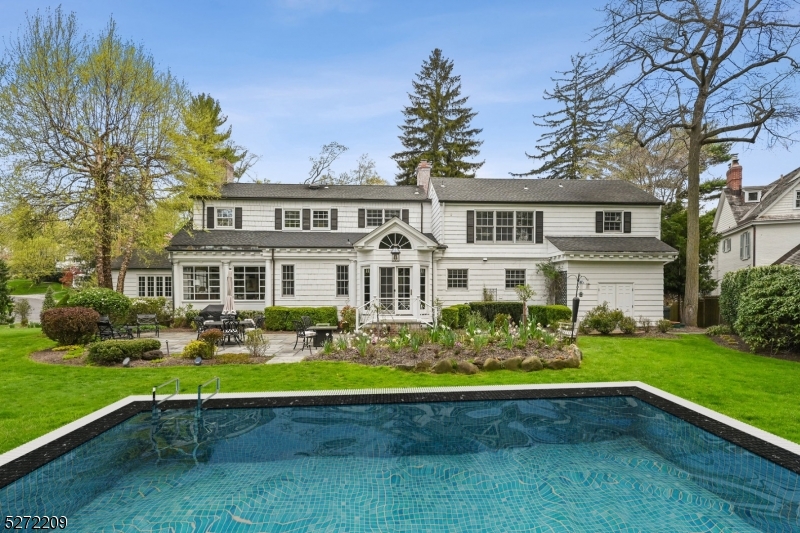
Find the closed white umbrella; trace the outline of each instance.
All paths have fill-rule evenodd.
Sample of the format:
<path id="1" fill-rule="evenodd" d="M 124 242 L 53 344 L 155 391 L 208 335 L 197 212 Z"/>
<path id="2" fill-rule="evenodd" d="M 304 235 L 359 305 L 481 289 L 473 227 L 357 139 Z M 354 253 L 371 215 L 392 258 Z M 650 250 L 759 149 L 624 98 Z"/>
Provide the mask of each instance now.
<path id="1" fill-rule="evenodd" d="M 222 314 L 235 314 L 234 288 L 233 273 L 230 269 L 228 271 L 226 282 L 227 287 L 226 294 Z"/>

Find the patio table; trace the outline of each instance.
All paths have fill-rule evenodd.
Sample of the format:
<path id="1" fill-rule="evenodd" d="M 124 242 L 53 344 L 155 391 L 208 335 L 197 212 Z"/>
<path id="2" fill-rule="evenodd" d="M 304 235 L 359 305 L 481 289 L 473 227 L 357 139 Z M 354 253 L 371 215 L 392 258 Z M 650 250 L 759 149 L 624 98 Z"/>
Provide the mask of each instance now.
<path id="1" fill-rule="evenodd" d="M 313 339 L 313 347 L 322 347 L 327 339 L 333 341 L 333 332 L 337 330 L 339 326 L 323 325 L 315 325 L 308 328 L 309 330 L 317 332 Z"/>

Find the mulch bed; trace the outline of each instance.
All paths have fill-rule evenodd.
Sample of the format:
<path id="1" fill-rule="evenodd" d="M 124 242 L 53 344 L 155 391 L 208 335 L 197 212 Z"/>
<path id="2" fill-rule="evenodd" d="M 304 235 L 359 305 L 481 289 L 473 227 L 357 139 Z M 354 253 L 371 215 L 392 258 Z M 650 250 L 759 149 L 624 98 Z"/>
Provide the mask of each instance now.
<path id="1" fill-rule="evenodd" d="M 768 350 L 761 350 L 755 351 L 751 350 L 750 346 L 736 334 L 728 334 L 730 335 L 710 336 L 708 337 L 716 343 L 721 346 L 756 355 L 773 358 L 792 361 L 796 362 L 800 362 L 800 354 L 786 351 L 776 353 L 772 353 Z"/>
<path id="2" fill-rule="evenodd" d="M 88 362 L 86 356 L 69 359 L 63 359 L 67 352 L 63 351 L 44 350 L 31 353 L 30 358 L 36 362 L 69 366 L 87 366 Z M 245 360 L 242 356 L 246 356 L 249 354 L 221 354 L 213 359 L 203 359 L 203 366 L 226 364 L 264 364 L 273 357 L 248 357 Z M 178 357 L 173 356 L 165 357 L 159 361 L 153 361 L 135 360 L 130 362 L 130 367 L 146 367 L 150 368 L 180 366 L 194 366 L 194 360 Z M 233 355 L 237 356 L 234 361 L 227 359 L 226 355 Z M 122 364 L 104 365 L 110 367 L 122 367 Z"/>

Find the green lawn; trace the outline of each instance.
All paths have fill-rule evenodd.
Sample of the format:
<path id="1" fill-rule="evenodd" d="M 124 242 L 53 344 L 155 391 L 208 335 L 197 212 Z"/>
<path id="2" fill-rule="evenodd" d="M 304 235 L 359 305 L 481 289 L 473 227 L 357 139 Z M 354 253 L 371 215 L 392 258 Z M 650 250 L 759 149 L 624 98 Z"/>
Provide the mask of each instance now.
<path id="1" fill-rule="evenodd" d="M 471 376 L 414 374 L 387 368 L 376 368 L 340 363 L 306 363 L 279 365 L 135 369 L 55 366 L 36 363 L 26 357 L 30 352 L 54 345 L 36 329 L 9 329 L 4 327 L 0 329 L 0 367 L 3 371 L 0 383 L 0 452 L 10 449 L 128 395 L 149 393 L 151 387 L 173 377 L 181 377 L 182 392 L 193 393 L 198 385 L 216 375 L 221 376 L 223 392 L 287 390 L 574 382 L 638 380 L 698 403 L 796 442 L 800 442 L 800 364 L 750 355 L 719 347 L 702 335 L 685 335 L 676 340 L 584 337 L 579 342 L 585 356 L 583 368 L 529 373 L 502 371 Z"/>
<path id="2" fill-rule="evenodd" d="M 58 299 L 66 293 L 67 289 L 64 289 L 60 283 L 54 282 L 42 282 L 35 285 L 31 280 L 25 279 L 14 279 L 7 282 L 12 296 L 18 296 L 38 294 L 44 294 L 50 286 L 54 291 L 54 298 Z"/>

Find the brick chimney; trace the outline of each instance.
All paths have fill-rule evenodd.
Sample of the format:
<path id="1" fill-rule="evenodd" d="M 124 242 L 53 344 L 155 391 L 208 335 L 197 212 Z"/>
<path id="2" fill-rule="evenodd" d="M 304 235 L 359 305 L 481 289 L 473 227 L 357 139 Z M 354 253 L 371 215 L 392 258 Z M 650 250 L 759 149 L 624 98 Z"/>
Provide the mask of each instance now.
<path id="1" fill-rule="evenodd" d="M 732 160 L 726 173 L 727 187 L 731 190 L 738 193 L 742 188 L 742 167 L 739 163 L 738 154 L 731 154 Z"/>
<path id="2" fill-rule="evenodd" d="M 422 160 L 419 164 L 417 168 L 417 186 L 422 187 L 427 194 L 429 186 L 431 175 L 431 166 L 428 161 Z"/>

